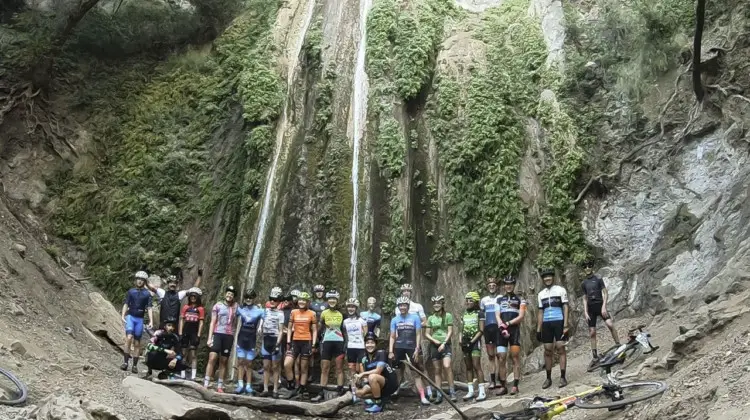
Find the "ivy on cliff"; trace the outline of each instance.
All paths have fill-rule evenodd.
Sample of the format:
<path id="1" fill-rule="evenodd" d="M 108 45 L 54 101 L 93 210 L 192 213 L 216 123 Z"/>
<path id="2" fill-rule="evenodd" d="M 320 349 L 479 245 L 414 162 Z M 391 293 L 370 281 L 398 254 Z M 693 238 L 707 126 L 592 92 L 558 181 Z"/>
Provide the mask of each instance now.
<path id="1" fill-rule="evenodd" d="M 188 240 L 185 229 L 192 221 L 205 220 L 212 216 L 221 202 L 243 211 L 242 218 L 247 219 L 262 186 L 263 176 L 272 148 L 267 126 L 277 115 L 282 97 L 280 85 L 269 60 L 269 35 L 279 3 L 255 0 L 248 3 L 245 11 L 216 42 L 213 55 L 194 53 L 176 57 L 156 70 L 156 76 L 144 82 L 134 77 L 125 79 L 119 91 L 102 92 L 96 103 L 102 107 L 100 115 L 117 115 L 107 120 L 100 116 L 98 130 L 106 149 L 105 159 L 112 163 L 91 173 L 75 172 L 61 187 L 60 207 L 53 221 L 58 233 L 84 246 L 90 258 L 88 268 L 96 284 L 116 300 L 129 284 L 130 273 L 144 263 L 152 270 L 181 266 L 186 255 Z M 213 133 L 227 121 L 233 104 L 242 104 L 246 124 L 257 127 L 238 153 L 246 155 L 227 168 L 212 168 Z M 235 220 L 223 247 L 228 252 L 219 258 L 227 259 L 237 247 L 235 237 L 239 229 Z M 226 276 L 229 263 L 222 260 L 212 274 L 221 280 Z"/>

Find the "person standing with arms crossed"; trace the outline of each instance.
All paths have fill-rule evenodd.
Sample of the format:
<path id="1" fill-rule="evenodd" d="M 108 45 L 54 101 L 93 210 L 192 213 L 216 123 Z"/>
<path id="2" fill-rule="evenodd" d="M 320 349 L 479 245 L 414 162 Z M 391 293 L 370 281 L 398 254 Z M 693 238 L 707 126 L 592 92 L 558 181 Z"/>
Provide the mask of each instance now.
<path id="1" fill-rule="evenodd" d="M 612 336 L 616 345 L 620 346 L 620 340 L 612 318 L 608 313 L 606 304 L 608 299 L 608 295 L 605 283 L 602 278 L 593 273 L 593 262 L 588 260 L 581 264 L 584 272 L 587 277 L 583 280 L 582 285 L 584 314 L 588 323 L 592 356 L 591 366 L 598 362 L 598 357 L 596 330 L 597 318 L 601 317 L 604 321 Z"/>
<path id="2" fill-rule="evenodd" d="M 569 329 L 568 322 L 568 297 L 565 288 L 554 284 L 555 278 L 555 270 L 551 268 L 546 268 L 539 271 L 545 286 L 538 294 L 538 303 L 537 338 L 544 346 L 545 369 L 547 377 L 541 389 L 547 389 L 552 385 L 551 374 L 554 358 L 555 349 L 559 357 L 561 378 L 559 385 L 560 389 L 567 386 L 566 373 L 566 347 Z"/>

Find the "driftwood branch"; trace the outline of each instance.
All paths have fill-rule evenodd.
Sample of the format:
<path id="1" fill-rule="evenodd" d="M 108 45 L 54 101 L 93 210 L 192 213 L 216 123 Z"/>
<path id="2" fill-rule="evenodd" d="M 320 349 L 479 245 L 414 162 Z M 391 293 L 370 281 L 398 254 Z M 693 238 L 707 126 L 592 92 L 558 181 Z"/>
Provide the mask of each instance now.
<path id="1" fill-rule="evenodd" d="M 343 408 L 352 404 L 352 397 L 350 391 L 342 396 L 320 403 L 314 403 L 247 396 L 213 392 L 192 381 L 182 380 L 156 380 L 152 382 L 167 386 L 176 386 L 189 388 L 197 392 L 203 400 L 214 403 L 227 404 L 237 406 L 242 406 L 261 411 L 266 412 L 317 417 L 333 417 Z"/>
<path id="2" fill-rule="evenodd" d="M 441 386 L 439 386 L 427 375 L 415 367 L 411 362 L 410 358 L 407 355 L 407 360 L 401 361 L 413 372 L 414 372 L 425 380 L 436 390 L 441 393 L 445 401 L 447 401 L 459 415 L 462 419 L 466 420 L 470 420 L 470 417 L 466 415 L 463 411 L 459 409 L 457 405 L 450 399 L 450 396 L 445 393 Z"/>

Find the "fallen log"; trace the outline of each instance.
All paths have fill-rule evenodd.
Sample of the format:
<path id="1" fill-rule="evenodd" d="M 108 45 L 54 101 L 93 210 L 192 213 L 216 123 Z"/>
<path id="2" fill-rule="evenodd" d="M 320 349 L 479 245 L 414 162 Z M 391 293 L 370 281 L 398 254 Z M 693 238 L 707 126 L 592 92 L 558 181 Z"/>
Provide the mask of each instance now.
<path id="1" fill-rule="evenodd" d="M 207 389 L 193 381 L 181 380 L 156 380 L 152 382 L 167 386 L 176 386 L 189 388 L 197 392 L 204 401 L 246 407 L 264 412 L 317 417 L 333 417 L 343 408 L 352 404 L 352 396 L 349 391 L 345 395 L 320 403 L 314 403 L 266 398 L 255 397 L 251 396 L 220 393 Z"/>

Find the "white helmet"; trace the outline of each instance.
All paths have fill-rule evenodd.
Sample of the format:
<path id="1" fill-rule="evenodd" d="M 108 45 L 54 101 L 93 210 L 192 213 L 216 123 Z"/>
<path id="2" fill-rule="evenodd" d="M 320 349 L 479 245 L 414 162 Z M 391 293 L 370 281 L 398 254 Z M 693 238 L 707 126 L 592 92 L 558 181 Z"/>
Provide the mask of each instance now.
<path id="1" fill-rule="evenodd" d="M 202 292 L 200 288 L 197 287 L 193 287 L 189 289 L 187 294 L 188 296 L 193 295 L 202 296 Z"/>
<path id="2" fill-rule="evenodd" d="M 404 283 L 400 288 L 401 291 L 407 291 L 405 290 L 412 291 L 413 289 L 413 288 L 411 284 L 407 283 Z"/>
<path id="3" fill-rule="evenodd" d="M 370 304 L 375 304 L 377 301 L 378 300 L 374 297 L 370 297 L 367 299 L 367 303 Z"/>
<path id="4" fill-rule="evenodd" d="M 281 288 L 279 287 L 273 287 L 270 292 L 269 297 L 272 298 L 280 298 L 283 292 Z"/>
<path id="5" fill-rule="evenodd" d="M 135 273 L 135 278 L 137 279 L 148 280 L 148 274 L 144 271 L 139 271 Z"/>
<path id="6" fill-rule="evenodd" d="M 410 304 L 410 300 L 408 297 L 402 296 L 396 300 L 396 304 L 397 306 L 403 304 L 409 305 Z"/>
<path id="7" fill-rule="evenodd" d="M 346 302 L 346 306 L 352 306 L 359 307 L 360 303 L 358 299 L 356 298 L 349 298 Z"/>
<path id="8" fill-rule="evenodd" d="M 334 290 L 330 290 L 326 293 L 326 297 L 327 299 L 332 298 L 339 299 L 340 297 L 340 295 L 338 291 Z"/>
<path id="9" fill-rule="evenodd" d="M 292 296 L 298 298 L 301 294 L 301 292 L 299 290 L 295 289 L 290 292 L 291 297 Z"/>

